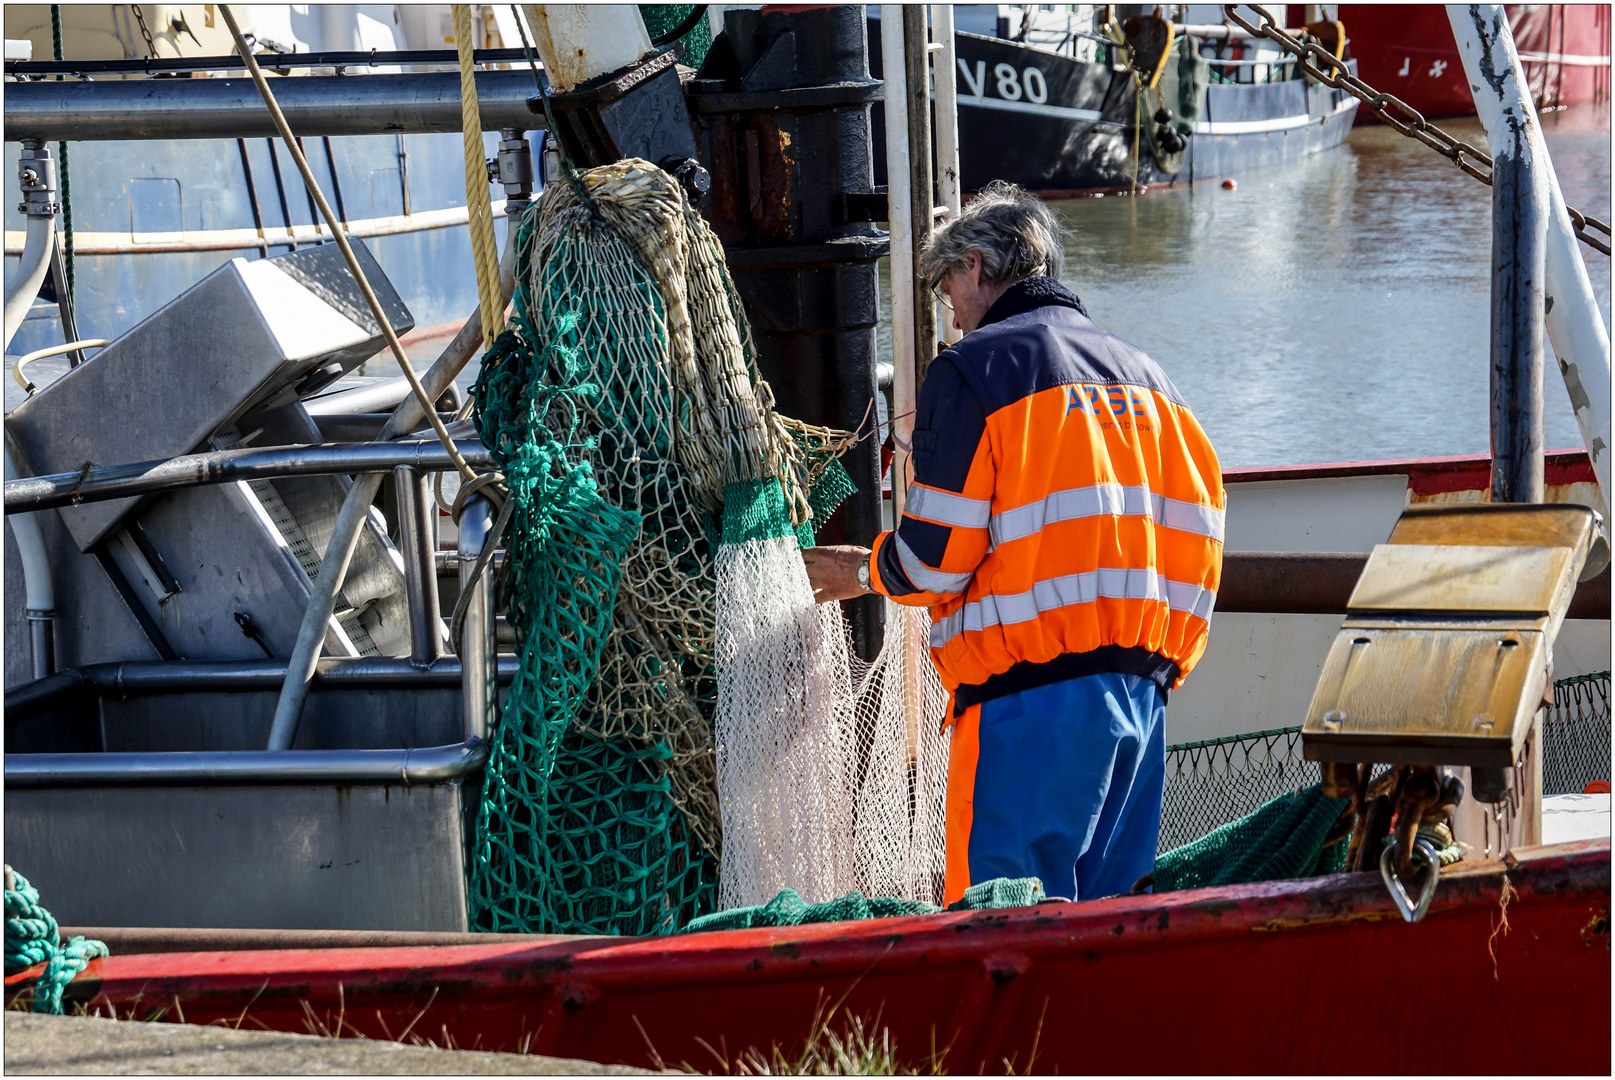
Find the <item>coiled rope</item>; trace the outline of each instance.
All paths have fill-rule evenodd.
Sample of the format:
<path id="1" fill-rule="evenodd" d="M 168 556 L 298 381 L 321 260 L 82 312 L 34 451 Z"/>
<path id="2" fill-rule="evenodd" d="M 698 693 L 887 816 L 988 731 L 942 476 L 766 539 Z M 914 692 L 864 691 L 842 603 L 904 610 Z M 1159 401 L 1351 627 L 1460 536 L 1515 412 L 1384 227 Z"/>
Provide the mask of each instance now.
<path id="1" fill-rule="evenodd" d="M 504 305 L 499 278 L 498 254 L 494 231 L 486 163 L 484 157 L 483 132 L 475 82 L 474 43 L 470 5 L 452 5 L 460 73 L 465 176 L 470 233 L 481 315 L 484 348 L 488 350 L 504 327 Z"/>
<path id="2" fill-rule="evenodd" d="M 20 874 L 6 865 L 4 895 L 5 915 L 4 972 L 10 975 L 38 964 L 46 965 L 35 981 L 32 1004 L 32 1012 L 61 1015 L 63 991 L 92 960 L 109 956 L 105 943 L 76 935 L 63 945 L 56 920 L 40 903 L 38 891 Z"/>

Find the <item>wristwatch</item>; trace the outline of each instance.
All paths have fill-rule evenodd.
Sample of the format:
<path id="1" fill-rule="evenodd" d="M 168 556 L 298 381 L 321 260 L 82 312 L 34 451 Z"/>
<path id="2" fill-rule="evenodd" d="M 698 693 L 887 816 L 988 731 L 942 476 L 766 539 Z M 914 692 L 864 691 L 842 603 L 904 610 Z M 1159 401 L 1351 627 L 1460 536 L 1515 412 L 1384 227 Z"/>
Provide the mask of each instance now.
<path id="1" fill-rule="evenodd" d="M 860 561 L 856 570 L 856 580 L 862 590 L 867 593 L 872 592 L 871 581 L 870 563 L 871 555 L 867 554 Z"/>

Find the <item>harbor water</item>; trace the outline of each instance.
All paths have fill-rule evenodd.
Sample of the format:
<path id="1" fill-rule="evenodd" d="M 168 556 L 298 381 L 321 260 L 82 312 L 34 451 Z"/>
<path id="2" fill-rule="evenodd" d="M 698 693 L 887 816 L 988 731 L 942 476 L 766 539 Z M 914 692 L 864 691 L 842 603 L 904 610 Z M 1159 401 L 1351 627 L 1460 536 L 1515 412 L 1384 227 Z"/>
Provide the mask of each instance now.
<path id="1" fill-rule="evenodd" d="M 1214 181 L 1127 197 L 1074 199 L 1052 204 L 1068 229 L 1064 278 L 1100 325 L 1143 348 L 1164 367 L 1213 439 L 1225 468 L 1487 453 L 1491 191 L 1425 146 L 1380 125 L 1356 127 L 1345 144 L 1294 163 L 1242 174 L 1231 192 Z M 1611 208 L 1610 108 L 1607 102 L 1546 113 L 1543 120 L 1553 164 L 1569 204 L 1608 221 Z M 1546 443 L 1549 448 L 1579 448 L 1582 439 L 1555 365 L 1546 374 Z M 1607 324 L 1611 298 L 1610 259 L 1584 246 L 1583 254 Z M 410 354 L 422 368 L 448 343 L 447 335 L 412 340 Z M 1486 145 L 1482 127 L 1473 117 L 1441 122 L 1473 145 Z M 364 366 L 371 377 L 399 373 L 385 353 Z M 67 365 L 53 357 L 30 370 L 49 380 Z M 881 357 L 890 358 L 890 320 L 884 313 L 879 332 Z M 476 376 L 474 363 L 456 380 L 467 389 Z M 23 396 L 7 381 L 7 408 Z M 889 282 L 884 259 L 881 268 L 883 302 Z"/>
<path id="2" fill-rule="evenodd" d="M 1422 144 L 1381 125 L 1356 127 L 1344 145 L 1285 166 L 1242 174 L 1231 192 L 1215 181 L 1128 197 L 1069 200 L 1055 206 L 1069 230 L 1064 278 L 1099 324 L 1144 349 L 1166 369 L 1213 440 L 1225 468 L 1487 453 L 1491 191 Z M 1607 221 L 1611 208 L 1610 113 L 1608 102 L 1544 115 L 1550 154 L 1568 204 Z M 1555 364 L 1546 374 L 1546 443 L 1549 448 L 1577 448 L 1583 443 Z M 1582 247 L 1607 326 L 1610 316 L 1610 258 Z M 1486 146 L 1480 123 L 1473 117 L 1440 122 L 1472 145 Z M 882 352 L 889 357 L 889 326 L 882 325 Z"/>

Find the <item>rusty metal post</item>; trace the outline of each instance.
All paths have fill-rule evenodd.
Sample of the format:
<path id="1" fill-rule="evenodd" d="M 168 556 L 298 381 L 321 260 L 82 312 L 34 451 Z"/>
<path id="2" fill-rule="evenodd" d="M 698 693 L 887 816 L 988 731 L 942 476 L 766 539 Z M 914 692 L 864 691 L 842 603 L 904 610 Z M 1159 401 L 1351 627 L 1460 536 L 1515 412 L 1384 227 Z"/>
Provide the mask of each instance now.
<path id="1" fill-rule="evenodd" d="M 868 432 L 876 422 L 876 331 L 879 315 L 877 260 L 887 252 L 887 240 L 873 223 L 884 219 L 884 199 L 874 190 L 870 105 L 881 98 L 882 84 L 868 75 L 868 41 L 862 6 L 831 6 L 819 8 L 729 8 L 708 60 L 685 89 L 702 162 L 711 172 L 711 189 L 700 207 L 724 244 L 726 260 L 750 320 L 760 373 L 769 382 L 781 411 L 811 423 Z M 869 544 L 881 529 L 879 440 L 868 437 L 841 459 L 858 490 L 829 521 L 815 524 L 818 542 Z M 872 597 L 846 603 L 857 652 L 868 661 L 877 656 L 882 642 L 882 601 Z"/>

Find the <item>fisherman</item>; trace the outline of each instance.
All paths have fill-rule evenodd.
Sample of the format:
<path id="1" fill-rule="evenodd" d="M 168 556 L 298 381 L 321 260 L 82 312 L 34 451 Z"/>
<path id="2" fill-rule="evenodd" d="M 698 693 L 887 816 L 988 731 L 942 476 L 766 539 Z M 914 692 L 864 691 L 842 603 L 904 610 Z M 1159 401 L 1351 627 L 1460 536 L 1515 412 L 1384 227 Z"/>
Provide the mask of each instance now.
<path id="1" fill-rule="evenodd" d="M 819 602 L 879 593 L 901 604 L 930 606 L 932 659 L 951 696 L 945 900 L 956 901 L 971 884 L 999 877 L 1039 877 L 1049 894 L 1089 899 L 1128 892 L 1154 866 L 1164 786 L 1164 706 L 1204 651 L 1221 567 L 1225 494 L 1216 453 L 1170 379 L 1144 352 L 1095 325 L 1077 296 L 1061 284 L 1063 231 L 1044 202 L 1012 185 L 995 181 L 928 238 L 918 268 L 965 336 L 932 361 L 920 390 L 912 440 L 912 477 L 899 527 L 879 534 L 873 548 L 821 546 L 803 554 Z"/>

